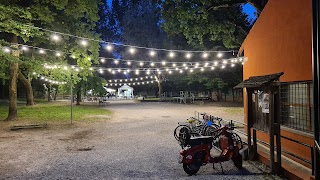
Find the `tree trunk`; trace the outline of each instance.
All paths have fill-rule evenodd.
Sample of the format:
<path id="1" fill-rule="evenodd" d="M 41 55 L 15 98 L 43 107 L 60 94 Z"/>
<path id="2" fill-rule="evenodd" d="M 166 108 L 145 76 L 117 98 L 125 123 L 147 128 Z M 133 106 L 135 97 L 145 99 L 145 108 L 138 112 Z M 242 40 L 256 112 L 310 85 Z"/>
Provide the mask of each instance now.
<path id="1" fill-rule="evenodd" d="M 234 90 L 232 87 L 232 95 L 233 103 L 235 101 Z"/>
<path id="2" fill-rule="evenodd" d="M 17 82 L 18 76 L 19 64 L 16 62 L 12 62 L 14 63 L 10 63 L 9 72 L 10 70 L 9 83 L 9 110 L 8 117 L 5 119 L 8 120 L 13 120 L 17 118 Z M 18 39 L 17 36 L 13 35 L 12 38 L 11 43 L 16 44 L 18 43 Z M 19 57 L 19 50 L 14 50 L 12 52 L 13 57 L 14 56 Z M 18 47 L 16 48 L 18 49 Z"/>
<path id="3" fill-rule="evenodd" d="M 54 101 L 56 101 L 58 91 L 58 87 L 57 85 L 54 95 Z"/>
<path id="4" fill-rule="evenodd" d="M 77 100 L 76 105 L 80 105 L 81 99 L 81 88 L 79 88 L 77 92 Z"/>
<path id="5" fill-rule="evenodd" d="M 48 96 L 47 99 L 49 103 L 51 100 L 51 86 L 52 85 L 48 84 L 47 93 Z"/>
<path id="6" fill-rule="evenodd" d="M 163 89 L 161 81 L 159 79 L 158 84 L 158 97 L 161 98 L 161 96 L 163 93 Z"/>
<path id="7" fill-rule="evenodd" d="M 26 91 L 27 101 L 26 105 L 29 106 L 35 105 L 34 104 L 34 99 L 33 90 L 31 84 L 31 82 L 26 78 L 25 77 L 22 73 L 23 72 L 19 71 L 18 77 L 20 81 L 21 81 L 24 86 Z"/>
<path id="8" fill-rule="evenodd" d="M 220 94 L 219 90 L 216 90 L 215 92 L 216 94 L 217 102 L 220 102 Z"/>

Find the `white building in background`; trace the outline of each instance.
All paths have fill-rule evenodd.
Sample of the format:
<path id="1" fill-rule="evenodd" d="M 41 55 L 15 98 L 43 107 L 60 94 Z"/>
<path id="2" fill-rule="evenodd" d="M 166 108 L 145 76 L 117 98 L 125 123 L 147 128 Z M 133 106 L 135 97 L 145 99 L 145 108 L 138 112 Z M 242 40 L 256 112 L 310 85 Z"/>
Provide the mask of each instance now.
<path id="1" fill-rule="evenodd" d="M 118 92 L 117 96 L 121 99 L 132 99 L 134 98 L 133 91 L 134 93 L 134 89 L 126 84 L 124 84 L 124 85 L 119 88 L 118 87 Z"/>

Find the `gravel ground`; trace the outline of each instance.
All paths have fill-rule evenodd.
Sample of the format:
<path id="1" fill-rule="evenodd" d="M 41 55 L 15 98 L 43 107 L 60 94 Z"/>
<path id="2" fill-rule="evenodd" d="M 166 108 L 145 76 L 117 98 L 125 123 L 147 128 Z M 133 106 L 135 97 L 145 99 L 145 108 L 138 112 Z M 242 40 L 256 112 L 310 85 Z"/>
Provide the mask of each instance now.
<path id="1" fill-rule="evenodd" d="M 256 179 L 281 179 L 278 177 L 269 175 L 266 167 L 256 162 L 244 162 L 244 169 L 238 170 L 231 161 L 222 163 L 224 175 L 218 163 L 213 170 L 210 164 L 202 167 L 196 176 L 188 176 L 183 170 L 182 165 L 178 163 L 178 152 L 180 148 L 173 136 L 173 131 L 179 121 L 183 121 L 194 114 L 194 110 L 211 113 L 223 117 L 241 120 L 243 117 L 241 113 L 228 113 L 225 108 L 205 105 L 187 105 L 171 103 L 135 103 L 131 101 L 115 101 L 110 103 L 107 108 L 113 111 L 111 120 L 81 123 L 68 127 L 54 127 L 43 130 L 26 130 L 11 132 L 5 129 L 0 129 L 0 179 Z"/>

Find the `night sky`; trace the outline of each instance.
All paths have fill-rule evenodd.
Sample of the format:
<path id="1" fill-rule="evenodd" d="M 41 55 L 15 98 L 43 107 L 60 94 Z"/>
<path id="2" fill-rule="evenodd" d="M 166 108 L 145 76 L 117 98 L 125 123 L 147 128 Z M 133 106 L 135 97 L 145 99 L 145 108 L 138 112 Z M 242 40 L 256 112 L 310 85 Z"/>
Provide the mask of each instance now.
<path id="1" fill-rule="evenodd" d="M 247 5 L 246 3 L 243 7 L 243 12 L 247 13 L 249 16 L 249 21 L 252 22 L 256 19 L 256 17 L 254 13 L 256 12 L 255 8 L 251 5 L 247 3 Z M 109 6 L 111 6 L 112 0 L 107 0 Z"/>
<path id="2" fill-rule="evenodd" d="M 255 8 L 251 5 L 247 3 L 247 5 L 246 3 L 243 7 L 243 12 L 244 12 L 249 15 L 249 21 L 252 22 L 256 19 L 256 17 L 254 13 L 256 12 Z"/>

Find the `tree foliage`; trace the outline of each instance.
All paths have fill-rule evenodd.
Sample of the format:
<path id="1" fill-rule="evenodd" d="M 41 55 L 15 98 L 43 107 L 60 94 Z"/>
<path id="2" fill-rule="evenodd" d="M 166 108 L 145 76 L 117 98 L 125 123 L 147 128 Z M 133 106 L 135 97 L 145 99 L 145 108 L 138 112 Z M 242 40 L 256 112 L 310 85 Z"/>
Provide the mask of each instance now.
<path id="1" fill-rule="evenodd" d="M 163 29 L 171 35 L 179 34 L 183 34 L 191 45 L 198 49 L 214 49 L 235 48 L 240 46 L 247 34 L 250 28 L 250 24 L 248 20 L 247 15 L 242 12 L 242 5 L 234 1 L 232 6 L 224 7 L 227 3 L 232 3 L 232 1 L 213 1 L 215 0 L 208 1 L 202 0 L 190 1 L 168 0 L 163 2 L 162 7 L 162 16 L 164 19 Z M 217 8 L 218 4 L 224 8 Z"/>

